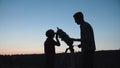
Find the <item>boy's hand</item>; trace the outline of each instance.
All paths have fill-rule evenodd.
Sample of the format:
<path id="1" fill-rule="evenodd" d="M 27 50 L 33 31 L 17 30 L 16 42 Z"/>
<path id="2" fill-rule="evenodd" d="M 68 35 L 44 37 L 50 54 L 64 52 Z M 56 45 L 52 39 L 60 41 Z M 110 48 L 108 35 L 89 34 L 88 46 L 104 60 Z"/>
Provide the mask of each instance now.
<path id="1" fill-rule="evenodd" d="M 60 43 L 58 38 L 58 34 L 56 32 L 56 36 L 57 46 L 60 46 Z"/>

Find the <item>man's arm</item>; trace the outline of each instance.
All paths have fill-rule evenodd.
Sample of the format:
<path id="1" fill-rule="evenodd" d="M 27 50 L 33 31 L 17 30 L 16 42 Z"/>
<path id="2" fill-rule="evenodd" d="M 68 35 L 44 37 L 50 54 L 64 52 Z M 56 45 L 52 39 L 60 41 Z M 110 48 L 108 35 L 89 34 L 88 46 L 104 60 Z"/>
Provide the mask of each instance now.
<path id="1" fill-rule="evenodd" d="M 80 39 L 70 38 L 74 41 L 75 41 L 79 42 L 83 40 Z M 78 47 L 81 48 L 81 44 L 79 44 Z"/>
<path id="2" fill-rule="evenodd" d="M 76 41 L 81 41 L 81 39 L 70 38 L 71 40 Z"/>

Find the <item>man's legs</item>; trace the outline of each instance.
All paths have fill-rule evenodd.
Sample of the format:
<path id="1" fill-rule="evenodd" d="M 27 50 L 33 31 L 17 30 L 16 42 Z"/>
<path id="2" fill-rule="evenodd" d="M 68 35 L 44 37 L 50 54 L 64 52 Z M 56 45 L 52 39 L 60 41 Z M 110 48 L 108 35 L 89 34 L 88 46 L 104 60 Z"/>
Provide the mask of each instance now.
<path id="1" fill-rule="evenodd" d="M 83 52 L 82 55 L 82 68 L 94 68 L 94 53 L 96 52 L 92 51 L 86 51 L 88 52 Z"/>

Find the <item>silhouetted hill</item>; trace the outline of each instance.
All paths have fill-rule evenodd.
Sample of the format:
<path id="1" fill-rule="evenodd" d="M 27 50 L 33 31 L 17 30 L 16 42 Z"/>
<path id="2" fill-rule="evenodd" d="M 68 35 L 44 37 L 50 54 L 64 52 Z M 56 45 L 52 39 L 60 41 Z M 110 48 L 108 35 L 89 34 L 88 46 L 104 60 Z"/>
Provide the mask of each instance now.
<path id="1" fill-rule="evenodd" d="M 27 55 L 10 55 L 12 56 L 8 55 L 0 55 L 0 68 L 44 68 L 45 59 L 45 55 L 43 54 L 31 54 Z M 120 50 L 111 50 L 107 51 L 96 51 L 95 55 L 95 59 L 94 64 L 95 68 L 120 68 Z M 55 67 L 58 68 L 68 68 L 70 65 L 70 55 L 68 52 L 67 54 L 63 53 L 60 53 L 56 55 L 56 62 Z M 81 53 L 76 53 L 74 54 L 75 60 L 76 68 L 82 68 L 80 67 L 81 65 Z"/>

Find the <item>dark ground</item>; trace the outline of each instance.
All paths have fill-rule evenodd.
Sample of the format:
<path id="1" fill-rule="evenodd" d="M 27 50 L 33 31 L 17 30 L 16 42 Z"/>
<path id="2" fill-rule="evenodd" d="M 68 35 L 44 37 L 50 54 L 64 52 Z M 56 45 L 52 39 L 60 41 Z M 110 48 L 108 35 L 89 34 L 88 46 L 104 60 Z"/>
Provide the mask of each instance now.
<path id="1" fill-rule="evenodd" d="M 44 54 L 32 54 L 30 55 L 11 55 L 13 56 L 5 55 L 0 55 L 0 68 L 44 68 L 45 58 Z M 97 68 L 120 68 L 120 50 L 110 50 L 108 51 L 97 51 L 95 54 L 94 67 Z M 70 54 L 66 53 L 68 54 L 60 53 L 62 54 L 57 54 L 56 59 L 55 67 L 58 68 L 69 68 L 70 64 Z M 82 68 L 80 67 L 81 65 L 81 53 L 76 53 L 74 54 L 75 60 L 76 68 Z"/>

